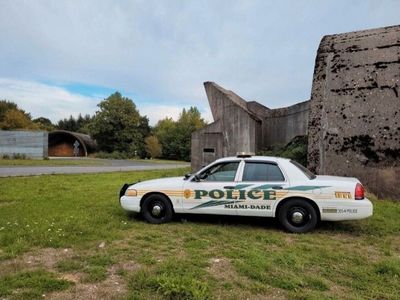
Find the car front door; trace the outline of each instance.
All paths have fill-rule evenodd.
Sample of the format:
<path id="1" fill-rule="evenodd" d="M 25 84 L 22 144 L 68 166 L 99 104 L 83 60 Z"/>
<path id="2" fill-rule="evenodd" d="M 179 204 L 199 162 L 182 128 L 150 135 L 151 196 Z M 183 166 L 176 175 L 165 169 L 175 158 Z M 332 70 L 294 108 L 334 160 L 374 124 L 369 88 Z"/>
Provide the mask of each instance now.
<path id="1" fill-rule="evenodd" d="M 183 211 L 187 213 L 212 214 L 223 214 L 236 215 L 236 209 L 232 205 L 235 201 L 233 193 L 234 188 L 237 184 L 239 171 L 238 170 L 242 160 L 231 160 L 233 161 L 220 162 L 212 165 L 199 173 L 193 178 L 184 184 L 183 199 Z"/>
<path id="2" fill-rule="evenodd" d="M 240 183 L 244 191 L 241 194 L 245 196 L 242 202 L 238 203 L 236 207 L 238 215 L 255 216 L 273 216 L 272 208 L 273 208 L 277 198 L 280 196 L 280 191 L 285 189 L 289 184 L 278 164 L 274 162 L 258 161 L 245 161 L 244 164 Z"/>

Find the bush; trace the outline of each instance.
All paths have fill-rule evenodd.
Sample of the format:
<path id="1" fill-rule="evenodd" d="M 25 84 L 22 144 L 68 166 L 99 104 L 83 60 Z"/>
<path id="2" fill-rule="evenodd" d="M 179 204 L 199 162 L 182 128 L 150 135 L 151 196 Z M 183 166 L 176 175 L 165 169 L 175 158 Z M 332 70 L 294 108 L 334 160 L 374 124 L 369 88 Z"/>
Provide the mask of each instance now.
<path id="1" fill-rule="evenodd" d="M 15 153 L 14 153 L 12 157 L 14 159 L 27 159 L 26 155 L 25 154 Z"/>
<path id="2" fill-rule="evenodd" d="M 284 145 L 276 145 L 265 149 L 257 153 L 257 155 L 270 156 L 275 156 L 287 158 L 292 159 L 296 161 L 305 166 L 307 166 L 307 156 L 308 140 L 308 136 L 297 136 L 291 140 L 288 144 Z"/>
<path id="3" fill-rule="evenodd" d="M 2 159 L 27 159 L 27 156 L 25 154 L 15 153 L 11 155 L 7 154 L 3 154 L 2 156 Z"/>
<path id="4" fill-rule="evenodd" d="M 115 151 L 114 151 L 110 153 L 101 151 L 95 154 L 96 159 L 97 158 L 108 159 L 128 159 L 134 157 L 125 152 Z"/>
<path id="5" fill-rule="evenodd" d="M 134 150 L 136 149 L 134 145 L 132 143 L 132 147 L 129 147 L 128 151 L 125 152 L 117 151 L 110 152 L 100 151 L 91 155 L 91 157 L 99 158 L 104 159 L 127 159 L 142 158 L 140 159 L 149 158 L 143 152 L 139 150 Z"/>

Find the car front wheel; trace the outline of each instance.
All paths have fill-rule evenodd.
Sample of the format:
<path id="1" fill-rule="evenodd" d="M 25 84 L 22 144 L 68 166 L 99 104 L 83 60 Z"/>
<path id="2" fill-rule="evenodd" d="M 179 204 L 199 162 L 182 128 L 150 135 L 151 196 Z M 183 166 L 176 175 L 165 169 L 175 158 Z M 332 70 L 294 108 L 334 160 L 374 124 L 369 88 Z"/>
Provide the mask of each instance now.
<path id="1" fill-rule="evenodd" d="M 300 199 L 295 199 L 285 202 L 279 210 L 278 215 L 279 222 L 285 230 L 294 233 L 303 233 L 308 232 L 314 229 L 317 224 L 318 220 L 318 216 L 316 211 L 314 207 L 308 202 L 304 200 Z"/>
<path id="2" fill-rule="evenodd" d="M 173 212 L 172 206 L 170 202 L 164 195 L 155 194 L 147 197 L 144 201 L 142 205 L 141 212 L 145 220 L 149 222 L 149 223 L 158 224 L 169 222 L 172 218 Z"/>

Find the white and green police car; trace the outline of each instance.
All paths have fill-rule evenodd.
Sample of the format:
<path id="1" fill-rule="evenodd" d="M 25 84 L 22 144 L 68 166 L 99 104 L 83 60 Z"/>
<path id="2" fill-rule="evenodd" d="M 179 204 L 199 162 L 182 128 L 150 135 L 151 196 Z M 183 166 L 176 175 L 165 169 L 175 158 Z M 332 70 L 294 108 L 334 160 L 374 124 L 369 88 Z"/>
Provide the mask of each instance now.
<path id="1" fill-rule="evenodd" d="M 133 184 L 125 184 L 120 191 L 120 204 L 126 211 L 140 212 L 149 223 L 164 223 L 170 221 L 175 213 L 211 214 L 268 217 L 277 217 L 279 222 L 287 231 L 300 233 L 312 230 L 320 220 L 333 221 L 354 220 L 366 218 L 372 215 L 373 211 L 372 203 L 365 196 L 363 187 L 358 179 L 346 177 L 326 176 L 316 176 L 297 162 L 287 159 L 274 157 L 242 155 L 217 160 L 194 174 L 188 174 L 184 177 L 167 178 L 145 181 Z"/>

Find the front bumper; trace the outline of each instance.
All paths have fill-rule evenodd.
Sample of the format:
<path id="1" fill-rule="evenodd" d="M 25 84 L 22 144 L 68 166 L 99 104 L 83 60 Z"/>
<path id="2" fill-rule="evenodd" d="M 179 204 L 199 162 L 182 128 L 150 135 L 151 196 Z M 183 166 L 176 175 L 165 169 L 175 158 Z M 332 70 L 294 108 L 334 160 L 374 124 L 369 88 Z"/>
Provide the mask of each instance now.
<path id="1" fill-rule="evenodd" d="M 121 206 L 124 210 L 138 212 L 140 212 L 140 199 L 139 197 L 127 196 L 125 194 L 127 190 L 130 186 L 134 185 L 136 183 L 125 183 L 121 188 L 119 194 L 119 202 Z"/>
<path id="2" fill-rule="evenodd" d="M 138 212 L 140 212 L 141 208 L 140 205 L 141 198 L 136 196 L 122 196 L 120 199 L 120 204 L 123 209 L 127 211 Z"/>

